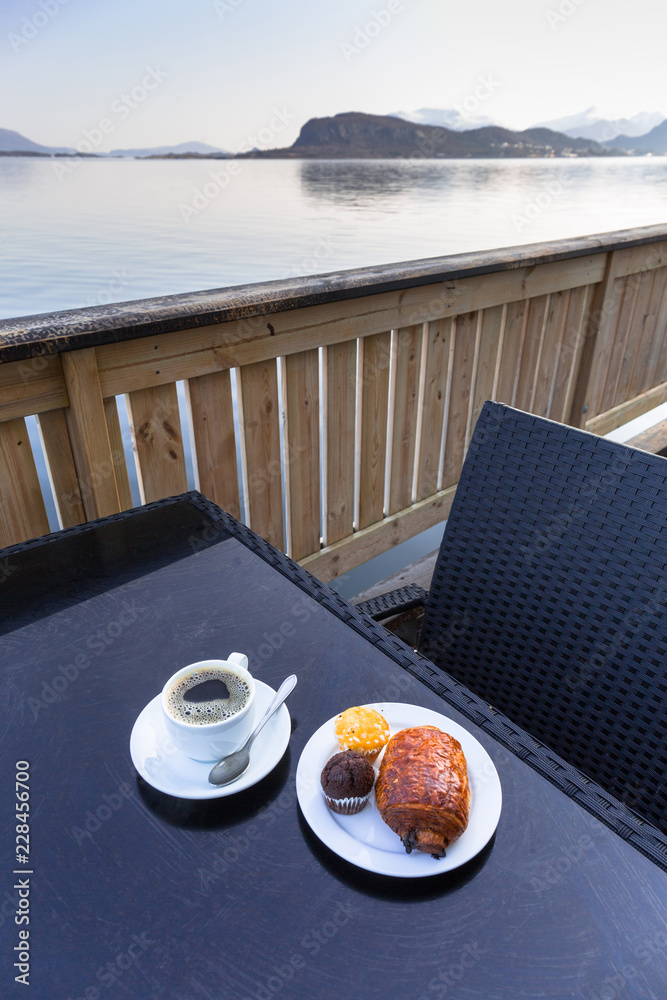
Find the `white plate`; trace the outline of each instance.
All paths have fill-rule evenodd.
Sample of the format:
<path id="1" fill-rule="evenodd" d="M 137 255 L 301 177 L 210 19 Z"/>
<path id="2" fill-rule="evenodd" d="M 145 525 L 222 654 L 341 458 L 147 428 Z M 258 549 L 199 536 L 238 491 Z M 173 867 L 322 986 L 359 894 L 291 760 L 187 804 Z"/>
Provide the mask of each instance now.
<path id="1" fill-rule="evenodd" d="M 309 740 L 300 757 L 296 776 L 297 796 L 304 815 L 311 828 L 328 847 L 344 859 L 360 867 L 380 874 L 404 877 L 421 877 L 438 874 L 457 868 L 476 856 L 492 837 L 500 817 L 502 801 L 500 780 L 492 760 L 481 744 L 463 727 L 437 712 L 414 705 L 399 703 L 376 703 L 366 706 L 381 713 L 389 723 L 392 736 L 403 728 L 432 724 L 459 740 L 467 762 L 472 796 L 468 827 L 462 836 L 447 849 L 446 856 L 439 860 L 417 851 L 407 854 L 399 838 L 383 821 L 377 809 L 373 790 L 366 806 L 359 814 L 348 816 L 334 813 L 326 805 L 320 783 L 320 774 L 327 760 L 338 751 L 333 718 L 320 727 Z"/>
<path id="2" fill-rule="evenodd" d="M 188 799 L 209 799 L 232 795 L 253 785 L 267 775 L 280 761 L 289 742 L 291 731 L 291 721 L 286 705 L 282 705 L 265 726 L 253 745 L 247 770 L 233 782 L 224 786 L 212 786 L 207 779 L 213 764 L 194 761 L 177 748 L 166 732 L 161 707 L 161 695 L 157 695 L 143 710 L 135 722 L 130 739 L 130 752 L 134 765 L 141 776 L 156 789 L 171 795 Z M 271 687 L 255 678 L 256 690 L 256 716 L 258 720 L 276 693 Z"/>

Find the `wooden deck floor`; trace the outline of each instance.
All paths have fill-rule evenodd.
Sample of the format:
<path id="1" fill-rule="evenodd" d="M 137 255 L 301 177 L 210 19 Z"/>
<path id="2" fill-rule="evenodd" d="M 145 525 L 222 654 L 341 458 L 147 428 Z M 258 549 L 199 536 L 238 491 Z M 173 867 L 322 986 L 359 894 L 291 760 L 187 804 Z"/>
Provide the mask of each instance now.
<path id="1" fill-rule="evenodd" d="M 414 583 L 429 590 L 437 555 L 436 550 L 404 568 L 391 576 L 351 598 L 349 602 L 356 604 L 410 583 Z"/>
<path id="2" fill-rule="evenodd" d="M 397 572 L 391 576 L 351 598 L 351 603 L 356 604 L 410 583 L 414 583 L 428 590 L 430 586 L 438 551 L 436 550 Z M 417 648 L 425 608 L 419 607 L 382 621 L 382 625 L 387 628 L 413 648 Z"/>
<path id="3" fill-rule="evenodd" d="M 626 442 L 629 446 L 637 448 L 667 457 L 667 420 L 663 420 L 644 431 Z"/>

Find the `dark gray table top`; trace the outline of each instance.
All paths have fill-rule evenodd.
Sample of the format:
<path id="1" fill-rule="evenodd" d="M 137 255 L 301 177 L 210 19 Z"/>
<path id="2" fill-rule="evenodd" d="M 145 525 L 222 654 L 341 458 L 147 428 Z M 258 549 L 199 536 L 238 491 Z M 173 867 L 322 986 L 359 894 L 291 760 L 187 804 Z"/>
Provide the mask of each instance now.
<path id="1" fill-rule="evenodd" d="M 236 537 L 212 526 L 195 506 L 182 501 L 1 554 L 6 570 L 0 592 L 0 691 L 2 698 L 1 838 L 5 868 L 0 915 L 3 995 L 63 1000 L 129 997 L 174 1000 L 377 998 L 486 1000 L 636 998 L 662 1000 L 667 994 L 666 874 L 655 864 L 330 611 Z M 479 856 L 454 872 L 419 880 L 380 877 L 341 860 L 312 834 L 298 807 L 294 776 L 301 749 L 319 725 L 347 706 L 382 700 L 410 702 L 440 711 L 469 729 L 489 751 L 503 783 L 503 810 L 495 837 Z M 300 680 L 288 703 L 293 725 L 290 747 L 276 768 L 257 785 L 234 796 L 199 803 L 163 795 L 138 776 L 129 757 L 129 735 L 138 714 L 179 666 L 207 657 L 224 657 L 234 649 L 248 653 L 253 674 L 274 687 L 293 670 Z M 30 874 L 13 875 L 16 865 L 15 762 L 30 763 Z M 29 931 L 29 992 L 12 966 L 21 929 Z M 21 882 L 28 883 L 29 925 L 15 922 Z"/>

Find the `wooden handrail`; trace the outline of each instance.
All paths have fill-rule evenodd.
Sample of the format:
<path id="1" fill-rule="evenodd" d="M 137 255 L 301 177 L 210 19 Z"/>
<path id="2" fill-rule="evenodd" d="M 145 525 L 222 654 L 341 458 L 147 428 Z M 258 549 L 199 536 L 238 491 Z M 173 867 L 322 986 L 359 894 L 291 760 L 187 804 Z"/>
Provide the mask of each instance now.
<path id="1" fill-rule="evenodd" d="M 328 580 L 446 517 L 477 415 L 486 397 L 603 434 L 667 398 L 667 224 L 599 235 L 120 304 L 0 321 L 0 544 L 9 544 L 49 530 L 24 418 L 36 415 L 61 523 L 66 526 L 129 507 L 131 498 L 116 400 L 125 397 L 131 424 L 142 502 L 185 490 L 184 433 L 192 438 L 196 484 L 205 494 Z M 181 421 L 175 383 L 186 384 L 187 420 Z"/>
<path id="2" fill-rule="evenodd" d="M 169 332 L 176 332 L 388 292 L 424 286 L 518 268 L 529 268 L 552 262 L 645 245 L 667 239 L 667 224 L 663 224 L 588 236 L 362 268 L 319 275 L 285 279 L 175 295 L 0 320 L 0 362 L 88 347 Z"/>

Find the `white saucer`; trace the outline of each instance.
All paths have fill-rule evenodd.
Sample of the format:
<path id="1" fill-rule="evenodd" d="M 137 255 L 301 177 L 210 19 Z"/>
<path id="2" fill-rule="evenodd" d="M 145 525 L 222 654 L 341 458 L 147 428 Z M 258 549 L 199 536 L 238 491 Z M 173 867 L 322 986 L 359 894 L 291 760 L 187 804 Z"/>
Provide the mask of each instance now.
<path id="1" fill-rule="evenodd" d="M 359 867 L 377 873 L 400 877 L 422 877 L 440 874 L 463 865 L 477 855 L 492 837 L 499 820 L 502 804 L 502 793 L 497 771 L 487 751 L 465 728 L 437 712 L 419 706 L 401 703 L 376 703 L 365 706 L 380 712 L 388 721 L 392 736 L 401 729 L 414 726 L 433 725 L 448 733 L 459 741 L 466 758 L 472 797 L 468 827 L 462 836 L 447 849 L 446 856 L 438 860 L 416 851 L 408 855 L 398 837 L 383 821 L 376 807 L 374 789 L 364 810 L 355 815 L 334 814 L 327 806 L 320 785 L 320 773 L 326 761 L 339 750 L 334 729 L 335 716 L 319 728 L 304 747 L 297 767 L 296 782 L 298 800 L 305 818 L 312 830 L 327 846 L 341 857 Z"/>
<path id="2" fill-rule="evenodd" d="M 188 799 L 208 799 L 232 795 L 255 784 L 268 774 L 280 761 L 289 742 L 291 731 L 291 721 L 287 706 L 283 704 L 264 727 L 252 747 L 249 766 L 245 772 L 229 785 L 215 786 L 208 783 L 208 776 L 213 764 L 192 760 L 177 748 L 166 732 L 161 707 L 161 695 L 158 694 L 141 712 L 134 725 L 130 739 L 130 754 L 135 767 L 141 776 L 156 789 L 170 795 Z M 270 686 L 255 678 L 256 690 L 256 717 L 258 721 L 276 692 Z"/>

